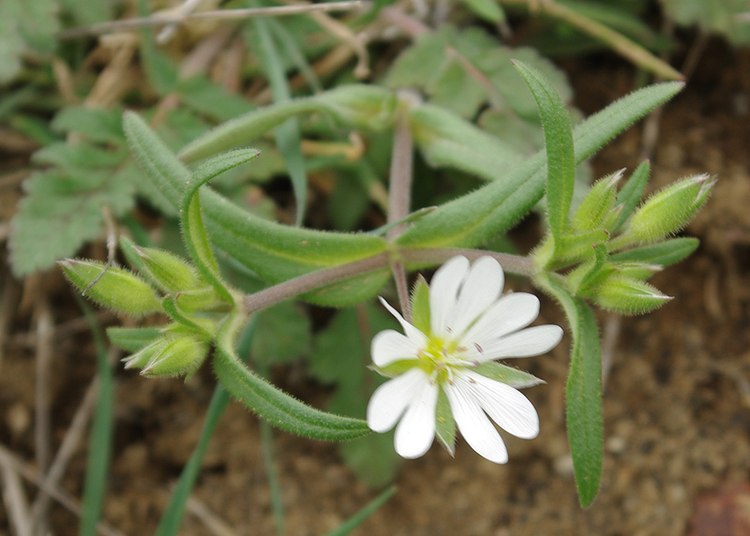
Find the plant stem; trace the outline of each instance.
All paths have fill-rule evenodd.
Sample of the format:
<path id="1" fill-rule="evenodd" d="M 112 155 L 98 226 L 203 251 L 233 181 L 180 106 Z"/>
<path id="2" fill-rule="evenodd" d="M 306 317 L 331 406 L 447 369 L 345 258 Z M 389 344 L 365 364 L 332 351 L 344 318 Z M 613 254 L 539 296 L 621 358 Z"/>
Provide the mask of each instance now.
<path id="1" fill-rule="evenodd" d="M 472 260 L 484 256 L 494 257 L 502 265 L 505 271 L 525 276 L 533 276 L 535 271 L 532 260 L 527 257 L 474 249 L 442 248 L 394 248 L 392 252 L 385 252 L 360 260 L 305 274 L 244 297 L 245 312 L 250 314 L 305 293 L 363 274 L 385 268 L 391 264 L 393 257 L 408 263 L 428 266 L 442 263 L 457 255 L 463 255 Z"/>
<path id="2" fill-rule="evenodd" d="M 405 218 L 410 210 L 413 158 L 413 140 L 406 110 L 408 103 L 408 97 L 398 114 L 394 135 L 391 159 L 388 210 L 388 224 L 392 225 L 386 234 L 387 238 L 393 242 L 404 230 L 406 225 L 397 223 Z M 411 320 L 410 302 L 405 267 L 401 261 L 395 260 L 391 265 L 392 271 L 403 316 L 407 321 Z"/>

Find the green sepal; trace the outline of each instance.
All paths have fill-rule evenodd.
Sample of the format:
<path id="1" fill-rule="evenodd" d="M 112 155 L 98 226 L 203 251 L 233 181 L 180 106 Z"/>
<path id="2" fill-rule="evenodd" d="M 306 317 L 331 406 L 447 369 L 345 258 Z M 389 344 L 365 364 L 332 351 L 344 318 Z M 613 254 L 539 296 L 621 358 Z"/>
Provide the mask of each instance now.
<path id="1" fill-rule="evenodd" d="M 611 260 L 619 262 L 638 262 L 659 265 L 666 267 L 680 262 L 692 254 L 698 247 L 700 243 L 698 239 L 690 237 L 681 237 L 667 240 L 658 243 L 640 247 L 617 253 L 611 255 Z"/>
<path id="2" fill-rule="evenodd" d="M 154 358 L 158 357 L 167 344 L 166 338 L 161 336 L 131 355 L 125 357 L 122 360 L 125 369 L 129 369 L 133 368 L 138 369 L 144 369 Z"/>
<path id="3" fill-rule="evenodd" d="M 193 312 L 217 310 L 227 310 L 228 304 L 224 301 L 220 299 L 213 287 L 204 287 L 198 289 L 180 292 L 174 295 L 176 303 L 179 308 L 187 313 Z"/>
<path id="4" fill-rule="evenodd" d="M 206 359 L 210 346 L 208 342 L 198 337 L 189 335 L 164 337 L 164 343 L 159 350 L 142 369 L 141 374 L 147 377 L 171 377 L 182 376 L 191 377 L 200 367 Z"/>
<path id="5" fill-rule="evenodd" d="M 715 183 L 708 175 L 698 175 L 677 182 L 652 195 L 632 216 L 625 234 L 630 239 L 637 242 L 650 243 L 660 241 L 684 228 L 706 201 Z"/>
<path id="6" fill-rule="evenodd" d="M 394 125 L 399 102 L 394 92 L 388 89 L 375 85 L 353 84 L 351 85 L 341 85 L 334 89 L 316 95 L 313 99 L 320 107 L 335 117 L 338 121 L 347 126 L 372 131 L 381 131 Z"/>
<path id="7" fill-rule="evenodd" d="M 411 296 L 411 304 L 412 324 L 423 333 L 427 334 L 431 333 L 431 314 L 430 307 L 429 286 L 421 274 L 417 279 L 412 289 Z"/>
<path id="8" fill-rule="evenodd" d="M 120 246 L 129 262 L 156 285 L 164 291 L 169 292 L 183 291 L 196 289 L 204 285 L 198 277 L 193 267 L 182 258 L 170 252 L 161 249 L 140 247 L 136 245 L 126 237 L 120 239 Z"/>
<path id="9" fill-rule="evenodd" d="M 581 264 L 571 271 L 566 277 L 568 288 L 574 296 L 585 292 L 587 288 L 597 284 L 601 280 L 611 273 L 616 268 L 608 261 L 605 244 L 599 244 L 593 247 L 593 258 Z"/>
<path id="10" fill-rule="evenodd" d="M 294 434 L 315 439 L 330 441 L 342 441 L 364 436 L 370 433 L 367 423 L 362 420 L 330 414 L 313 408 L 285 393 L 251 371 L 239 360 L 232 347 L 233 334 L 241 326 L 241 319 L 237 317 L 229 317 L 226 321 L 217 338 L 216 354 L 213 363 L 216 374 L 220 382 L 231 395 L 252 411 L 275 427 Z"/>
<path id="11" fill-rule="evenodd" d="M 576 232 L 569 231 L 559 239 L 554 250 L 554 257 L 549 258 L 553 251 L 552 246 L 553 242 L 548 238 L 534 251 L 533 255 L 536 265 L 546 270 L 558 269 L 579 262 L 585 262 L 594 258 L 596 254 L 596 247 L 607 242 L 609 235 L 605 229 L 594 229 L 596 230 Z"/>
<path id="12" fill-rule="evenodd" d="M 130 328 L 118 327 L 107 327 L 106 332 L 112 345 L 131 353 L 137 352 L 155 340 L 161 334 L 161 330 L 157 328 L 145 327 Z"/>
<path id="13" fill-rule="evenodd" d="M 615 266 L 616 271 L 622 276 L 639 280 L 644 281 L 652 277 L 656 273 L 664 268 L 658 264 L 651 264 L 636 262 L 624 262 L 622 263 L 617 263 Z"/>
<path id="14" fill-rule="evenodd" d="M 456 424 L 452 412 L 449 401 L 445 392 L 442 388 L 438 387 L 438 395 L 436 407 L 436 428 L 435 430 L 437 439 L 444 446 L 451 456 L 455 456 L 456 430 Z"/>
<path id="15" fill-rule="evenodd" d="M 673 298 L 665 295 L 653 286 L 643 281 L 618 273 L 610 276 L 589 292 L 589 294 L 595 303 L 605 309 L 625 315 L 635 315 L 644 314 L 657 309 Z"/>
<path id="16" fill-rule="evenodd" d="M 116 312 L 139 316 L 161 311 L 159 298 L 150 285 L 128 270 L 121 268 L 107 265 L 102 262 L 73 259 L 66 259 L 58 262 L 68 280 L 85 296 L 101 306 L 108 308 Z"/>
<path id="17" fill-rule="evenodd" d="M 621 189 L 617 197 L 617 202 L 622 208 L 617 220 L 610 232 L 617 232 L 625 223 L 630 217 L 639 203 L 642 197 L 650 175 L 650 165 L 649 161 L 644 161 L 636 168 Z"/>
<path id="18" fill-rule="evenodd" d="M 550 231 L 556 243 L 561 239 L 567 229 L 575 179 L 575 159 L 572 130 L 569 115 L 560 98 L 551 85 L 540 72 L 516 60 L 513 64 L 526 82 L 537 104 L 543 128 L 547 161 L 547 178 L 545 191 L 547 200 L 547 212 Z"/>
<path id="19" fill-rule="evenodd" d="M 609 215 L 614 208 L 617 195 L 617 184 L 622 177 L 623 169 L 595 182 L 592 186 L 575 212 L 571 222 L 574 229 L 578 231 L 591 231 L 602 227 L 608 230 L 606 224 Z"/>
<path id="20" fill-rule="evenodd" d="M 215 323 L 206 318 L 187 314 L 179 308 L 174 297 L 169 296 L 162 299 L 162 306 L 165 313 L 176 323 L 182 326 L 191 332 L 197 333 L 209 340 L 215 335 L 216 329 Z"/>
<path id="21" fill-rule="evenodd" d="M 527 388 L 546 383 L 545 381 L 527 372 L 492 361 L 479 364 L 473 371 L 488 378 L 508 385 L 517 389 Z"/>
<path id="22" fill-rule="evenodd" d="M 371 369 L 383 376 L 391 378 L 398 376 L 414 368 L 419 366 L 419 359 L 402 359 L 390 363 L 383 367 L 370 366 Z"/>

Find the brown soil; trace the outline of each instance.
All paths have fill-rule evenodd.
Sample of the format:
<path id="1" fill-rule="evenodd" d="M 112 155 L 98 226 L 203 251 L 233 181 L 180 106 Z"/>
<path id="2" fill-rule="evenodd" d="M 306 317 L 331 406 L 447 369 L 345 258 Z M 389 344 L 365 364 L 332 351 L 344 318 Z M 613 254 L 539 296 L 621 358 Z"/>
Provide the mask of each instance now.
<path id="1" fill-rule="evenodd" d="M 719 179 L 713 198 L 687 233 L 702 238 L 702 248 L 689 260 L 655 279 L 656 286 L 677 299 L 647 317 L 623 319 L 605 394 L 606 452 L 601 494 L 585 512 L 578 507 L 564 427 L 563 390 L 568 355 L 563 343 L 549 356 L 528 361 L 548 384 L 527 391 L 540 413 L 542 433 L 535 441 L 509 440 L 510 462 L 502 467 L 490 464 L 461 443 L 455 461 L 437 446 L 421 459 L 404 463 L 397 480 L 398 493 L 356 532 L 369 535 L 683 535 L 747 535 L 750 446 L 750 348 L 748 307 L 750 247 L 750 133 L 748 126 L 750 95 L 750 53 L 740 53 L 712 43 L 684 93 L 666 107 L 661 120 L 661 133 L 652 162 L 654 187 L 696 172 L 709 172 Z M 196 442 L 214 384 L 209 372 L 190 382 L 146 380 L 118 370 L 115 448 L 103 519 L 129 536 L 152 533 L 180 470 Z M 232 403 L 222 419 L 206 458 L 194 497 L 239 534 L 275 534 L 268 486 L 261 458 L 259 428 L 254 416 Z M 338 457 L 336 446 L 274 433 L 274 445 L 289 535 L 316 535 L 332 530 L 379 493 L 359 483 Z M 0 375 L 0 441 L 21 459 L 32 463 L 34 448 L 34 351 L 19 338 L 33 327 L 28 303 L 17 308 Z M 94 346 L 85 333 L 55 340 L 51 392 L 54 449 L 58 446 L 94 373 Z M 577 67 L 586 78 L 573 75 L 579 105 L 590 113 L 633 88 L 632 68 L 590 65 Z M 643 131 L 639 126 L 621 137 L 594 162 L 599 173 L 637 165 Z M 57 280 L 47 292 L 55 299 L 53 315 L 57 325 L 74 317 L 76 308 L 67 289 Z M 80 446 L 61 484 L 73 497 L 80 497 L 86 446 Z M 63 535 L 77 533 L 77 518 L 56 504 L 52 510 L 52 532 Z M 194 513 L 187 514 L 181 535 L 215 534 Z M 547 300 L 541 309 L 547 321 L 562 320 L 555 306 Z M 303 395 L 313 389 L 300 380 L 284 386 Z M 0 205 L 7 207 L 18 190 L 5 188 Z M 0 534 L 7 515 L 0 507 Z"/>

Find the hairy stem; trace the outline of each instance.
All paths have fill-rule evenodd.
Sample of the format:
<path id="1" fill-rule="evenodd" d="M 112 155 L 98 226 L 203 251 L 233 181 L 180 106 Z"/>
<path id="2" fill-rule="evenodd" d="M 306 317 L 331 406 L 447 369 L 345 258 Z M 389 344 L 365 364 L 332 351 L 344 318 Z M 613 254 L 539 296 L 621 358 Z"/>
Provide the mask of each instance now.
<path id="1" fill-rule="evenodd" d="M 317 290 L 331 284 L 370 272 L 385 268 L 391 264 L 393 257 L 403 262 L 423 266 L 440 264 L 457 255 L 463 255 L 472 260 L 484 256 L 490 256 L 499 261 L 505 271 L 529 277 L 535 272 L 532 260 L 527 257 L 474 249 L 442 248 L 400 248 L 390 253 L 386 252 L 357 261 L 305 274 L 244 297 L 243 301 L 246 313 L 250 314 L 305 293 Z"/>

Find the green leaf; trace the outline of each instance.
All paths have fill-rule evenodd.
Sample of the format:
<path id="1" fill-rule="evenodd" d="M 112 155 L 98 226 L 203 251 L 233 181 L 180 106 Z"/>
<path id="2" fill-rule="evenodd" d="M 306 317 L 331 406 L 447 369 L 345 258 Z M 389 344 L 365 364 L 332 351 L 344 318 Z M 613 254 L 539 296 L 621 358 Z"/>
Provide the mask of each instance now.
<path id="1" fill-rule="evenodd" d="M 603 454 L 603 433 L 601 367 L 601 350 L 597 323 L 594 313 L 582 300 L 574 298 L 558 283 L 549 277 L 544 275 L 537 279 L 537 283 L 560 303 L 566 315 L 572 336 L 571 360 L 566 387 L 566 422 L 580 504 L 583 508 L 590 506 L 598 493 L 601 478 Z"/>
<path id="2" fill-rule="evenodd" d="M 486 21 L 496 24 L 505 20 L 505 16 L 503 11 L 499 4 L 494 0 L 462 0 L 467 7 L 478 16 Z"/>
<path id="3" fill-rule="evenodd" d="M 642 197 L 650 175 L 650 165 L 649 161 L 644 161 L 636 168 L 621 189 L 617 197 L 617 202 L 622 205 L 622 210 L 614 227 L 613 232 L 619 230 L 632 215 Z"/>
<path id="4" fill-rule="evenodd" d="M 396 486 L 391 486 L 382 492 L 362 509 L 336 529 L 328 534 L 328 536 L 344 536 L 349 534 L 358 527 L 371 515 L 379 509 L 387 501 L 396 493 Z"/>
<path id="5" fill-rule="evenodd" d="M 472 247 L 507 230 L 531 210 L 543 193 L 546 170 L 544 154 L 537 154 L 509 172 L 503 180 L 495 181 L 469 194 L 443 205 L 413 224 L 398 240 L 401 245 L 425 247 Z M 617 101 L 588 119 L 574 129 L 575 162 L 580 162 L 593 155 L 607 142 L 647 113 L 665 102 L 681 90 L 684 84 L 677 82 L 669 82 L 640 89 Z"/>
<path id="6" fill-rule="evenodd" d="M 152 342 L 160 336 L 161 332 L 159 328 L 141 327 L 135 328 L 113 327 L 108 327 L 106 330 L 107 335 L 113 345 L 128 352 L 133 353 L 137 352 Z"/>
<path id="7" fill-rule="evenodd" d="M 368 398 L 379 382 L 379 378 L 375 378 L 367 371 L 366 364 L 370 362 L 370 341 L 375 333 L 394 326 L 393 320 L 380 309 L 370 305 L 362 305 L 354 309 L 341 310 L 317 337 L 310 367 L 310 373 L 320 381 L 335 384 L 335 390 L 329 405 L 331 411 L 354 416 L 365 415 Z M 392 448 L 393 434 L 374 434 L 342 445 L 341 452 L 346 462 L 362 480 L 372 486 L 381 486 L 392 480 L 400 460 Z"/>
<path id="8" fill-rule="evenodd" d="M 414 139 L 426 161 L 433 167 L 448 167 L 461 170 L 487 180 L 504 179 L 508 170 L 518 165 L 522 159 L 520 154 L 501 140 L 483 131 L 452 113 L 440 107 L 427 104 L 409 110 L 409 120 Z"/>
<path id="9" fill-rule="evenodd" d="M 251 348 L 254 363 L 264 366 L 287 362 L 307 356 L 312 346 L 312 336 L 310 319 L 297 305 L 291 302 L 284 302 L 259 313 L 257 319 L 257 330 Z"/>
<path id="10" fill-rule="evenodd" d="M 750 44 L 750 26 L 741 16 L 749 11 L 746 0 L 663 0 L 663 7 L 668 17 L 682 25 L 697 25 L 701 28 L 710 32 L 716 32 L 726 36 L 736 45 Z"/>
<path id="11" fill-rule="evenodd" d="M 0 83 L 4 84 L 13 80 L 21 70 L 23 53 L 27 51 L 32 51 L 44 53 L 52 53 L 56 47 L 55 34 L 61 29 L 57 14 L 58 8 L 56 0 L 37 0 L 33 1 L 17 0 L 3 0 L 0 4 Z"/>
<path id="12" fill-rule="evenodd" d="M 190 172 L 181 164 L 164 143 L 148 125 L 136 114 L 132 112 L 125 112 L 123 119 L 123 127 L 130 149 L 143 170 L 147 173 L 153 186 L 153 192 L 161 199 L 157 203 L 160 208 L 168 209 L 168 214 L 174 215 L 183 200 L 183 192 L 190 178 Z"/>
<path id="13" fill-rule="evenodd" d="M 640 247 L 611 255 L 611 261 L 627 262 L 631 261 L 664 266 L 668 266 L 680 262 L 689 256 L 696 250 L 700 243 L 698 239 L 690 237 L 683 237 L 666 240 L 658 243 Z"/>
<path id="14" fill-rule="evenodd" d="M 232 295 L 222 278 L 213 251 L 212 246 L 204 225 L 198 192 L 201 187 L 216 176 L 227 170 L 245 163 L 257 156 L 258 152 L 253 149 L 241 149 L 219 155 L 204 162 L 193 172 L 184 197 L 181 212 L 182 216 L 181 223 L 183 238 L 186 248 L 203 278 L 214 288 L 219 296 L 229 303 L 233 303 Z"/>
<path id="15" fill-rule="evenodd" d="M 59 113 L 55 116 L 51 124 L 53 130 L 60 132 L 76 132 L 82 134 L 90 141 L 104 143 L 110 143 L 117 146 L 123 145 L 122 122 L 122 111 L 118 109 L 89 108 L 84 106 L 68 106 L 61 109 Z"/>
<path id="16" fill-rule="evenodd" d="M 381 253 L 385 250 L 386 241 L 379 237 L 363 234 L 346 234 L 295 228 L 264 220 L 245 211 L 208 188 L 203 188 L 200 195 L 206 227 L 215 245 L 231 255 L 266 281 L 274 284 L 315 270 L 358 260 Z M 133 151 L 154 184 L 158 193 L 175 214 L 182 200 L 191 175 L 188 169 L 179 162 L 154 132 L 136 114 L 126 113 L 124 120 L 125 131 Z M 388 270 L 384 269 L 322 290 L 308 297 L 322 304 L 341 306 L 358 302 L 375 294 L 388 278 Z M 231 167 L 250 154 L 241 150 L 220 155 L 209 162 L 215 162 L 195 171 L 196 175 L 206 176 Z"/>
<path id="17" fill-rule="evenodd" d="M 551 233 L 557 242 L 567 229 L 575 178 L 575 159 L 570 118 L 559 97 L 540 73 L 520 62 L 514 61 L 515 66 L 526 82 L 537 103 L 543 126 L 547 159 L 547 172 L 546 191 L 548 218 Z"/>
<path id="18" fill-rule="evenodd" d="M 294 118 L 290 118 L 276 128 L 275 135 L 277 146 L 284 158 L 291 179 L 296 205 L 296 224 L 300 226 L 304 218 L 307 195 L 307 179 L 304 160 L 301 150 L 301 142 L 298 121 Z M 270 85 L 271 91 L 275 102 L 286 102 L 290 100 L 291 96 L 285 74 L 274 42 L 269 29 L 269 22 L 261 17 L 252 21 L 254 33 L 257 37 L 256 47 Z"/>
<path id="19" fill-rule="evenodd" d="M 275 427 L 293 434 L 326 441 L 337 441 L 348 440 L 370 434 L 366 421 L 331 414 L 312 408 L 280 390 L 248 369 L 238 358 L 231 346 L 232 334 L 237 328 L 237 320 L 230 319 L 218 337 L 216 353 L 214 360 L 214 369 L 219 380 L 231 395 L 252 411 Z"/>

